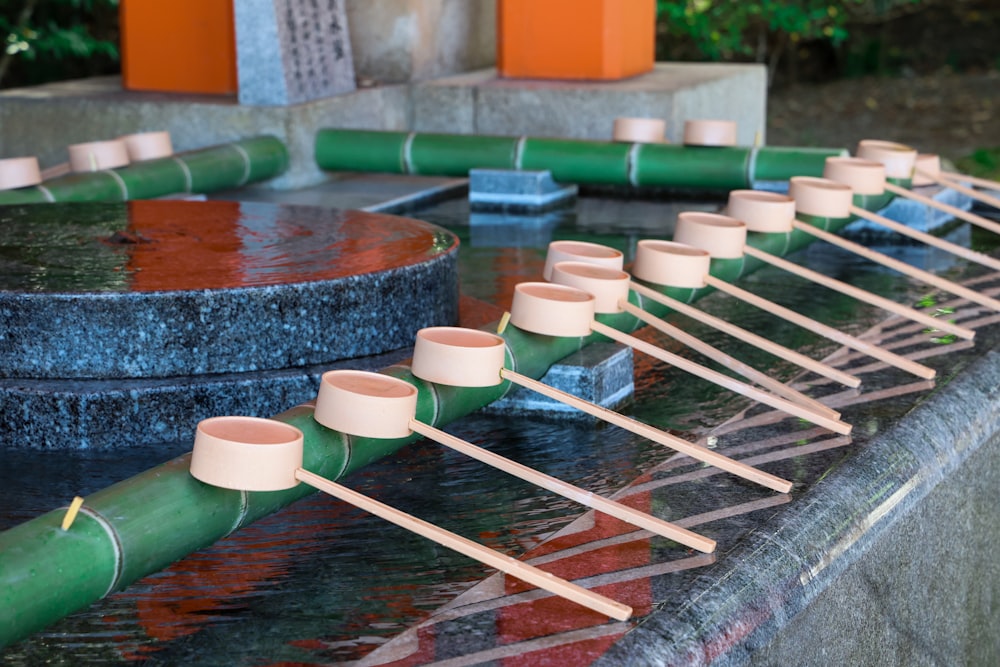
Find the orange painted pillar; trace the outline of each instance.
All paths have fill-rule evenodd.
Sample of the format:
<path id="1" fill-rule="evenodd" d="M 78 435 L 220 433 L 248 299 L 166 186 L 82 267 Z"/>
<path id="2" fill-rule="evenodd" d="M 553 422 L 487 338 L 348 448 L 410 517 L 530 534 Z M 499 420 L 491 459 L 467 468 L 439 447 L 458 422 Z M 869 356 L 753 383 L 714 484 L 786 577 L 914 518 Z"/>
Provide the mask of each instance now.
<path id="1" fill-rule="evenodd" d="M 232 0 L 120 0 L 121 51 L 124 88 L 131 90 L 216 94 L 234 94 L 238 91 L 235 36 Z"/>
<path id="2" fill-rule="evenodd" d="M 656 0 L 498 0 L 497 32 L 497 66 L 500 76 L 508 78 L 527 78 L 613 80 L 634 76 L 651 70 L 654 65 Z"/>

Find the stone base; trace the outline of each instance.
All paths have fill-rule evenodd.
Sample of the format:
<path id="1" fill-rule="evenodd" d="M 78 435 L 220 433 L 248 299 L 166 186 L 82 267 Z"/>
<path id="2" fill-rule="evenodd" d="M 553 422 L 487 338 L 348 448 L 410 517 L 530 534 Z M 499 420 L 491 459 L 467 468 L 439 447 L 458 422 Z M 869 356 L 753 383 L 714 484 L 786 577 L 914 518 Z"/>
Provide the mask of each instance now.
<path id="1" fill-rule="evenodd" d="M 551 366 L 545 375 L 540 379 L 543 383 L 609 409 L 614 409 L 628 402 L 634 393 L 633 374 L 633 360 L 631 348 L 611 343 L 594 343 Z M 483 410 L 489 414 L 500 414 L 564 420 L 592 420 L 596 419 L 576 409 L 524 388 L 517 388 L 505 397 L 486 406 Z"/>
<path id="2" fill-rule="evenodd" d="M 648 116 L 667 119 L 667 137 L 679 142 L 686 119 L 724 117 L 738 122 L 738 142 L 747 145 L 764 138 L 766 115 L 766 72 L 763 66 L 680 63 L 658 63 L 652 72 L 625 80 L 604 83 L 499 79 L 493 68 L 416 84 L 377 86 L 293 106 L 254 106 L 237 104 L 236 97 L 125 91 L 119 77 L 99 77 L 0 91 L 0 154 L 7 156 L 36 155 L 44 168 L 66 161 L 66 145 L 110 138 L 130 133 L 157 130 L 170 131 L 175 151 L 184 151 L 266 134 L 280 138 L 289 149 L 290 165 L 288 171 L 268 184 L 278 190 L 307 187 L 325 180 L 314 159 L 316 130 L 324 127 L 562 137 L 610 140 L 614 118 L 621 116 Z"/>
<path id="3" fill-rule="evenodd" d="M 883 216 L 902 223 L 916 230 L 929 233 L 950 223 L 955 219 L 951 214 L 943 212 L 916 201 L 902 197 L 895 197 L 888 206 L 877 213 Z M 932 198 L 937 201 L 967 211 L 972 208 L 973 199 L 957 191 L 937 186 L 928 186 L 913 189 L 917 193 Z M 844 234 L 848 236 L 855 235 L 863 235 L 867 238 L 882 236 L 887 237 L 898 237 L 897 233 L 868 220 L 860 219 L 845 228 Z"/>
<path id="4" fill-rule="evenodd" d="M 560 185 L 553 180 L 550 171 L 522 171 L 495 169 L 471 169 L 469 181 L 469 200 L 471 208 L 475 210 L 506 210 L 532 212 L 536 211 L 540 212 L 569 204 L 576 198 L 579 188 L 575 185 Z"/>
<path id="5" fill-rule="evenodd" d="M 657 63 L 651 72 L 620 81 L 598 82 L 502 79 L 491 69 L 430 81 L 413 89 L 413 129 L 418 132 L 441 132 L 495 135 L 514 135 L 611 140 L 614 119 L 618 117 L 649 117 L 666 119 L 666 137 L 673 142 L 682 142 L 685 121 L 692 119 L 721 119 L 737 121 L 737 143 L 745 146 L 764 141 L 766 128 L 766 68 L 761 65 L 673 63 Z"/>
<path id="6" fill-rule="evenodd" d="M 43 449 L 118 449 L 192 440 L 198 421 L 223 414 L 269 417 L 316 398 L 322 372 L 336 368 L 376 371 L 408 357 L 412 349 L 406 348 L 395 352 L 304 368 L 252 373 L 237 373 L 154 379 L 101 380 L 34 380 L 0 379 L 0 440 L 6 448 Z"/>

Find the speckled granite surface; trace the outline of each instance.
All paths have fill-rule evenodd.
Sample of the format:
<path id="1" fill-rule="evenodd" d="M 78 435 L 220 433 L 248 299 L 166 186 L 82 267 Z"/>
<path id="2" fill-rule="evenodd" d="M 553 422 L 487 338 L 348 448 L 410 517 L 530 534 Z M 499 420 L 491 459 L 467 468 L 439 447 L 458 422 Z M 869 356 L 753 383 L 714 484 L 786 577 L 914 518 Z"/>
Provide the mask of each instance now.
<path id="1" fill-rule="evenodd" d="M 129 203 L 22 206 L 2 209 L 0 292 L 0 437 L 8 447 L 108 447 L 187 438 L 198 418 L 234 413 L 268 416 L 313 397 L 320 372 L 338 361 L 375 357 L 411 346 L 417 329 L 458 322 L 457 239 L 445 230 L 416 220 L 379 214 L 286 205 L 227 202 L 142 201 Z"/>
<path id="2" fill-rule="evenodd" d="M 379 214 L 282 205 L 227 202 L 137 201 L 123 204 L 13 206 L 2 212 L 5 222 L 0 234 L 0 245 L 6 257 L 0 280 L 0 375 L 10 378 L 135 378 L 259 371 L 299 367 L 380 353 L 410 345 L 417 328 L 457 320 L 456 238 L 442 229 L 416 220 Z"/>

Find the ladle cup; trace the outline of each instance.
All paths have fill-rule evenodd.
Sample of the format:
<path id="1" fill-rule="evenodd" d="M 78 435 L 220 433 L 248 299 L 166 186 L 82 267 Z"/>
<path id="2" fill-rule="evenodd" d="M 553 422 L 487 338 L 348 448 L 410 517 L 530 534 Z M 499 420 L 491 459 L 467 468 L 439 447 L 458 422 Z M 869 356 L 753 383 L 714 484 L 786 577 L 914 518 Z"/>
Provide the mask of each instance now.
<path id="1" fill-rule="evenodd" d="M 620 117 L 613 120 L 612 141 L 632 143 L 665 143 L 666 120 L 651 118 Z"/>
<path id="2" fill-rule="evenodd" d="M 317 398 L 314 416 L 319 423 L 332 429 L 354 435 L 378 438 L 408 437 L 412 431 L 500 470 L 606 514 L 702 551 L 711 552 L 715 546 L 714 542 L 670 523 L 567 483 L 455 437 L 415 418 L 417 392 L 413 385 L 386 375 L 362 371 L 337 370 L 324 373 Z M 504 341 L 499 336 L 469 329 L 439 327 L 419 331 L 414 352 L 415 366 L 435 364 L 436 347 L 445 346 L 452 352 L 452 360 L 465 383 L 475 386 L 493 386 L 501 383 L 499 371 L 504 361 Z"/>
<path id="3" fill-rule="evenodd" d="M 790 491 L 792 483 L 684 440 L 503 367 L 504 358 L 494 350 L 490 339 L 497 338 L 502 353 L 503 339 L 487 332 L 469 329 L 437 327 L 418 331 L 411 368 L 413 375 L 437 384 L 469 387 L 494 386 L 505 379 L 698 460 L 769 488 L 784 493 Z M 567 286 L 544 283 L 521 283 L 516 286 L 511 312 L 511 323 L 519 328 L 543 335 L 577 337 L 589 335 L 593 312 L 593 297 L 589 294 Z M 703 547 L 714 547 L 714 542 L 700 536 L 693 535 Z M 712 551 L 678 539 L 672 538 L 702 551 Z"/>
<path id="4" fill-rule="evenodd" d="M 735 146 L 737 139 L 737 126 L 735 122 L 727 120 L 696 119 L 686 121 L 684 125 L 683 143 L 688 146 Z"/>
<path id="5" fill-rule="evenodd" d="M 93 172 L 127 166 L 130 162 L 126 145 L 123 140 L 115 140 L 99 141 L 75 144 L 68 146 L 70 170 L 74 172 Z"/>
<path id="6" fill-rule="evenodd" d="M 201 481 L 218 487 L 248 491 L 271 491 L 291 488 L 302 482 L 408 530 L 513 576 L 617 620 L 627 620 L 632 614 L 631 608 L 427 522 L 303 469 L 303 435 L 295 426 L 274 420 L 237 416 L 208 418 L 199 423 L 191 459 L 191 474 Z M 406 399 L 393 394 L 394 399 Z"/>
<path id="7" fill-rule="evenodd" d="M 795 199 L 797 212 L 821 217 L 844 218 L 863 210 L 852 205 L 854 189 L 849 185 L 830 180 L 811 177 L 794 177 L 790 180 L 789 195 Z M 834 244 L 915 279 L 994 310 L 1000 310 L 1000 302 L 969 288 L 906 263 L 801 222 L 795 227 L 816 237 Z M 879 216 L 878 223 L 893 222 Z M 870 219 L 875 215 L 866 213 L 865 219 Z"/>
<path id="8" fill-rule="evenodd" d="M 967 339 L 975 338 L 974 331 L 934 317 L 846 283 L 747 245 L 744 250 L 746 254 L 803 278 L 924 325 Z M 728 215 L 745 223 L 747 230 L 760 233 L 788 233 L 797 228 L 795 217 L 795 200 L 788 196 L 776 193 L 747 190 L 730 191 L 727 208 Z M 806 223 L 798 223 L 810 227 Z"/>
<path id="9" fill-rule="evenodd" d="M 845 435 L 851 432 L 851 426 L 829 416 L 829 410 L 824 405 L 822 410 L 766 392 L 629 335 L 595 321 L 589 323 L 593 330 L 626 345 L 643 352 L 663 362 L 783 412 L 799 417 Z M 553 267 L 552 282 L 576 288 L 595 296 L 594 313 L 610 314 L 626 312 L 653 326 L 670 325 L 628 302 L 629 276 L 623 272 L 580 262 L 560 262 Z"/>
<path id="10" fill-rule="evenodd" d="M 716 278 L 706 271 L 702 278 L 705 283 L 741 300 L 765 310 L 789 322 L 850 348 L 925 379 L 932 379 L 937 373 L 932 369 L 798 313 Z M 745 244 L 746 224 L 734 218 L 717 214 L 694 212 L 684 212 L 679 214 L 674 236 L 675 242 L 690 245 L 706 251 L 713 257 L 733 259 L 742 257 Z"/>
<path id="11" fill-rule="evenodd" d="M 859 143 L 856 153 L 857 157 L 881 163 L 885 166 L 885 177 L 899 179 L 909 179 L 913 176 L 918 155 L 916 150 L 906 145 L 880 140 L 863 140 Z M 909 190 L 890 182 L 885 182 L 884 189 L 899 196 L 913 200 L 993 232 L 1000 234 L 1000 224 L 959 208 Z"/>
<path id="12" fill-rule="evenodd" d="M 36 157 L 23 157 L 0 159 L 0 191 L 33 186 L 42 182 L 38 161 Z"/>
<path id="13" fill-rule="evenodd" d="M 640 309 L 628 302 L 626 289 L 626 298 L 621 307 L 677 341 L 718 362 L 724 366 L 780 396 L 811 408 L 815 412 L 835 419 L 841 416 L 836 411 L 790 387 L 675 326 Z M 622 254 L 616 250 L 598 244 L 570 241 L 554 241 L 549 244 L 544 273 L 546 280 L 552 280 L 552 267 L 563 261 L 582 262 L 604 267 L 612 278 L 620 274 L 623 263 Z M 627 288 L 635 291 L 637 284 L 629 279 Z"/>
<path id="14" fill-rule="evenodd" d="M 129 159 L 133 162 L 169 157 L 173 155 L 173 151 L 171 139 L 169 132 L 163 131 L 153 131 L 125 135 L 120 138 L 125 144 Z"/>

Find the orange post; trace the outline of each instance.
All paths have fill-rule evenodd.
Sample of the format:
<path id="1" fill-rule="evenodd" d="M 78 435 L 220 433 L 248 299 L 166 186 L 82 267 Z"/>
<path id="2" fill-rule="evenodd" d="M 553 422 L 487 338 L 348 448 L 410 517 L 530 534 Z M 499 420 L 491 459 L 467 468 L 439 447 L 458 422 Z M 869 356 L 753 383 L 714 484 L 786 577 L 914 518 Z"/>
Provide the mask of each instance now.
<path id="1" fill-rule="evenodd" d="M 121 0 L 120 17 L 123 84 L 125 89 L 216 94 L 235 94 L 238 90 L 234 21 L 232 0 L 171 0 L 164 2 L 152 0 Z"/>
<path id="2" fill-rule="evenodd" d="M 625 78 L 650 71 L 654 64 L 656 0 L 498 0 L 497 66 L 500 76 L 510 78 L 536 78 L 612 80 Z"/>

